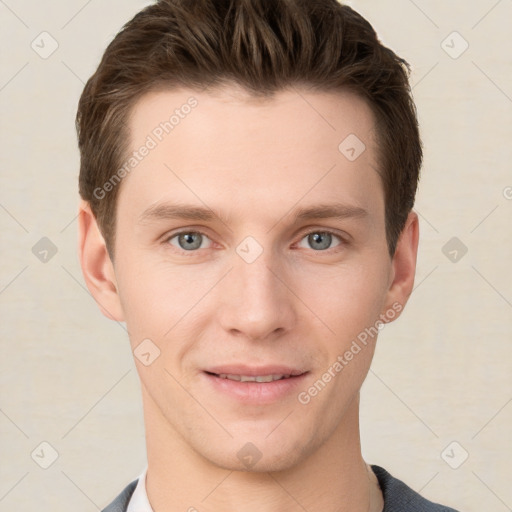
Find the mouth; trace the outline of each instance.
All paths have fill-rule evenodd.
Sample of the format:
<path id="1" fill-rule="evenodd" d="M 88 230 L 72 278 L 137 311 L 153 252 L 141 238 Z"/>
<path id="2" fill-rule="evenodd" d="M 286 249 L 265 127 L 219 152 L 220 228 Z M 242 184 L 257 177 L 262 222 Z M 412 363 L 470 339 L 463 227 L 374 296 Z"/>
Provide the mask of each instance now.
<path id="1" fill-rule="evenodd" d="M 218 374 L 210 372 L 205 372 L 216 377 L 240 382 L 250 382 L 267 383 L 285 379 L 288 379 L 292 377 L 291 373 L 287 375 L 281 374 L 260 375 L 254 376 L 248 375 L 230 374 L 222 373 Z"/>
<path id="2" fill-rule="evenodd" d="M 300 382 L 302 382 L 309 371 L 283 366 L 250 367 L 237 365 L 212 368 L 202 371 L 208 382 L 216 392 L 229 398 L 249 404 L 269 404 L 288 398 L 296 389 Z"/>

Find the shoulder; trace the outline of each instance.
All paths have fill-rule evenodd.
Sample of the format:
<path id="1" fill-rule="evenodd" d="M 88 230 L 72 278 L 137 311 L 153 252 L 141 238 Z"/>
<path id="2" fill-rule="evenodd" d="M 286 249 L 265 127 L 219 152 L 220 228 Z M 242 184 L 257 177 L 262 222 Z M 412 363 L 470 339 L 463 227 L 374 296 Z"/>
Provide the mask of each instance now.
<path id="1" fill-rule="evenodd" d="M 458 512 L 452 508 L 434 503 L 424 498 L 401 481 L 395 478 L 384 469 L 372 464 L 372 468 L 379 482 L 383 495 L 385 504 L 383 512 Z"/>
<path id="2" fill-rule="evenodd" d="M 455 509 L 428 501 L 401 481 L 393 477 L 383 468 L 372 464 L 372 468 L 379 482 L 384 498 L 385 503 L 383 512 L 457 512 Z M 134 480 L 122 491 L 112 503 L 105 508 L 102 512 L 126 512 L 129 501 L 135 490 L 138 480 Z"/>
<path id="3" fill-rule="evenodd" d="M 131 497 L 135 490 L 138 480 L 137 478 L 128 485 L 111 504 L 106 507 L 102 512 L 126 512 L 127 507 Z"/>

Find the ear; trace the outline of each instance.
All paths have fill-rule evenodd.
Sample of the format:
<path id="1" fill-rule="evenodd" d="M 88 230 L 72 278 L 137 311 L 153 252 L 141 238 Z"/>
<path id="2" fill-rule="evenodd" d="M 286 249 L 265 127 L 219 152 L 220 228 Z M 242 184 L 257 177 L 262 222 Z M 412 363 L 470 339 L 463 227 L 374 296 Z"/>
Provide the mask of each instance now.
<path id="1" fill-rule="evenodd" d="M 79 207 L 78 222 L 78 252 L 83 275 L 88 288 L 103 314 L 108 318 L 117 321 L 124 321 L 120 299 L 118 293 L 113 264 L 108 253 L 104 239 L 100 231 L 95 217 L 91 210 L 88 202 L 81 200 Z"/>
<path id="2" fill-rule="evenodd" d="M 419 237 L 419 224 L 418 215 L 412 210 L 408 216 L 406 223 L 398 240 L 396 250 L 391 263 L 391 267 L 389 285 L 385 302 L 385 308 L 382 312 L 393 310 L 397 315 L 393 314 L 392 319 L 396 319 L 404 308 L 412 292 L 415 277 L 417 256 Z"/>

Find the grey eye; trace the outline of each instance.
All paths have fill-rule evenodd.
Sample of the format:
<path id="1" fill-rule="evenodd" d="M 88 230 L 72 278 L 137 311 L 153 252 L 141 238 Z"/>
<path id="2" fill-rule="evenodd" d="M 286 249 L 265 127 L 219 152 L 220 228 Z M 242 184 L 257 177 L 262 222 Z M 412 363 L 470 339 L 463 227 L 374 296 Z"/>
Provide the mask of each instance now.
<path id="1" fill-rule="evenodd" d="M 183 232 L 175 235 L 169 238 L 169 243 L 183 250 L 188 251 L 193 251 L 197 249 L 202 248 L 204 241 L 209 239 L 204 235 L 197 232 Z M 177 238 L 178 245 L 172 242 Z"/>
<path id="2" fill-rule="evenodd" d="M 311 233 L 304 237 L 301 241 L 306 240 L 309 247 L 319 251 L 322 251 L 331 248 L 331 244 L 333 243 L 333 239 L 341 240 L 338 236 L 333 234 L 329 232 L 321 231 L 317 231 Z M 339 245 L 340 241 L 339 243 L 335 245 Z"/>

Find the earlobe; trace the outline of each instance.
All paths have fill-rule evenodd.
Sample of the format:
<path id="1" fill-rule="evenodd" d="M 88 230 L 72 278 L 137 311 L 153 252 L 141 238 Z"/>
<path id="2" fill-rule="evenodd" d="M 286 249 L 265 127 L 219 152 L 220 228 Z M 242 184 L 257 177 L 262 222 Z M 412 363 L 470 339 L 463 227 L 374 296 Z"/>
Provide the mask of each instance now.
<path id="1" fill-rule="evenodd" d="M 391 265 L 391 279 L 385 303 L 385 309 L 382 313 L 391 309 L 401 313 L 412 292 L 415 278 L 417 255 L 419 239 L 419 224 L 418 215 L 412 210 L 408 216 L 406 223 L 399 238 L 394 256 Z M 393 315 L 396 319 L 399 315 Z"/>
<path id="2" fill-rule="evenodd" d="M 81 200 L 79 207 L 78 222 L 78 252 L 83 275 L 87 286 L 101 311 L 108 318 L 118 321 L 124 321 L 122 309 L 118 292 L 113 264 L 108 253 L 104 239 L 97 224 L 97 222 L 88 202 Z"/>

